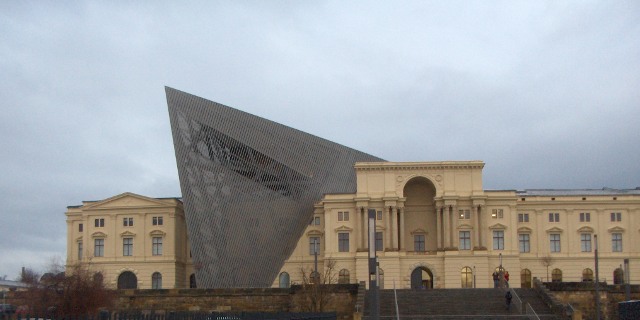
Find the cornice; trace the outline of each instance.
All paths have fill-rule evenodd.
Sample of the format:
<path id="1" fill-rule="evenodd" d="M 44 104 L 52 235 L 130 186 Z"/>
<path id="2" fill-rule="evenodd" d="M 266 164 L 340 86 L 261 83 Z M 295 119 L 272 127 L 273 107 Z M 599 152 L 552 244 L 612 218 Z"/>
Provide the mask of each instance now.
<path id="1" fill-rule="evenodd" d="M 455 170 L 464 169 L 483 169 L 485 164 L 481 161 L 444 161 L 440 162 L 367 162 L 359 162 L 354 165 L 355 171 L 397 171 L 420 170 L 434 170 L 457 169 Z"/>

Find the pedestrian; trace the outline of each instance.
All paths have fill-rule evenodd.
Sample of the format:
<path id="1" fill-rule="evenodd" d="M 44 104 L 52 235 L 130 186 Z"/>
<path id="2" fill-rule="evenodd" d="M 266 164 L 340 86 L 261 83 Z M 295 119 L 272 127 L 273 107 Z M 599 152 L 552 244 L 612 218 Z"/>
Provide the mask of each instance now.
<path id="1" fill-rule="evenodd" d="M 512 295 L 509 289 L 506 293 L 505 297 L 506 301 L 506 308 L 509 312 L 510 311 L 510 307 L 512 299 Z"/>
<path id="2" fill-rule="evenodd" d="M 505 283 L 507 288 L 509 288 L 509 274 L 507 270 L 506 273 L 504 275 L 506 281 Z"/>
<path id="3" fill-rule="evenodd" d="M 494 288 L 498 288 L 499 276 L 497 272 L 498 271 L 494 271 L 493 275 L 492 275 L 494 283 Z"/>

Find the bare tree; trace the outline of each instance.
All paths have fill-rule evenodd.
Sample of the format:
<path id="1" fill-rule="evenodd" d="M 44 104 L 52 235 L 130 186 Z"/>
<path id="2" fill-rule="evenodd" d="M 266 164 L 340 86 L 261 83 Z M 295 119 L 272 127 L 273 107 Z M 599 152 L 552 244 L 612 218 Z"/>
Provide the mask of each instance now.
<path id="1" fill-rule="evenodd" d="M 302 281 L 300 288 L 303 301 L 301 305 L 302 311 L 313 312 L 323 312 L 330 299 L 331 290 L 330 285 L 336 283 L 336 272 L 335 274 L 336 260 L 328 259 L 325 263 L 324 270 L 317 273 L 312 269 L 301 267 Z"/>
<path id="2" fill-rule="evenodd" d="M 18 277 L 18 281 L 25 283 L 31 286 L 37 286 L 39 282 L 40 276 L 40 274 L 33 270 L 34 269 L 22 267 L 21 273 L 19 279 Z"/>
<path id="3" fill-rule="evenodd" d="M 100 309 L 112 307 L 115 296 L 114 291 L 107 289 L 103 282 L 103 278 L 100 272 L 91 271 L 87 265 L 76 265 L 70 267 L 66 271 L 60 267 L 52 268 L 40 278 L 39 285 L 34 285 L 29 288 L 25 299 L 31 311 L 38 313 L 46 313 L 46 316 L 66 316 L 71 317 L 94 316 Z"/>
<path id="4" fill-rule="evenodd" d="M 540 263 L 544 266 L 546 267 L 546 271 L 547 275 L 546 280 L 547 278 L 547 282 L 549 282 L 549 266 L 551 266 L 555 261 L 555 260 L 552 256 L 548 255 L 541 258 L 540 259 Z"/>

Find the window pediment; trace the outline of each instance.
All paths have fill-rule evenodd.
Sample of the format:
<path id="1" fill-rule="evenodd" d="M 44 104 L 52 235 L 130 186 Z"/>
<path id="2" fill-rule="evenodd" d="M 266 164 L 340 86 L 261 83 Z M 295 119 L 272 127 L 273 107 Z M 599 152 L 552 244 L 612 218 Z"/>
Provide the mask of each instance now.
<path id="1" fill-rule="evenodd" d="M 134 237 L 136 234 L 132 232 L 128 231 L 125 231 L 120 234 L 121 237 Z"/>
<path id="2" fill-rule="evenodd" d="M 520 233 L 532 233 L 533 230 L 531 228 L 527 227 L 521 227 L 516 230 Z"/>
<path id="3" fill-rule="evenodd" d="M 564 230 L 558 227 L 553 227 L 548 229 L 545 231 L 548 233 L 562 233 Z"/>
<path id="4" fill-rule="evenodd" d="M 621 227 L 617 226 L 613 227 L 612 227 L 608 229 L 608 232 L 611 233 L 621 233 L 625 231 L 625 229 Z"/>
<path id="5" fill-rule="evenodd" d="M 82 240 L 82 237 L 79 237 L 74 240 L 77 242 L 82 242 L 83 238 Z"/>
<path id="6" fill-rule="evenodd" d="M 148 234 L 151 236 L 165 236 L 166 234 L 166 233 L 160 230 L 153 230 Z"/>
<path id="7" fill-rule="evenodd" d="M 339 227 L 334 229 L 336 233 L 337 232 L 349 232 L 353 231 L 353 229 L 348 227 L 344 225 L 342 225 Z"/>
<path id="8" fill-rule="evenodd" d="M 95 232 L 92 235 L 93 238 L 106 238 L 107 236 L 107 234 L 103 232 L 99 231 Z"/>
<path id="9" fill-rule="evenodd" d="M 322 236 L 323 234 L 324 233 L 318 230 L 311 230 L 307 232 L 306 235 L 310 237 L 313 236 Z"/>
<path id="10" fill-rule="evenodd" d="M 498 229 L 502 230 L 507 229 L 507 226 L 503 224 L 499 223 L 497 223 L 491 226 L 489 226 L 489 229 L 493 230 Z"/>
<path id="11" fill-rule="evenodd" d="M 594 233 L 594 229 L 588 226 L 584 226 L 580 228 L 576 231 L 579 233 Z"/>
<path id="12" fill-rule="evenodd" d="M 412 231 L 411 232 L 412 235 L 417 234 L 428 234 L 428 232 L 420 228 L 419 228 L 417 229 L 416 229 Z"/>
<path id="13" fill-rule="evenodd" d="M 472 227 L 471 225 L 467 223 L 462 223 L 464 224 L 461 224 L 456 228 L 461 229 L 473 229 L 473 225 Z"/>

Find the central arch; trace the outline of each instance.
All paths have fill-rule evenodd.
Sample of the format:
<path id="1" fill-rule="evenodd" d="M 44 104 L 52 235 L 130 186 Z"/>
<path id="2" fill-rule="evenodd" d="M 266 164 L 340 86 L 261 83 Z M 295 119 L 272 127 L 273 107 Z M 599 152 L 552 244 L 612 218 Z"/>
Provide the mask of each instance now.
<path id="1" fill-rule="evenodd" d="M 416 267 L 411 274 L 411 289 L 433 289 L 433 275 L 429 268 L 423 267 Z"/>
<path id="2" fill-rule="evenodd" d="M 435 204 L 436 188 L 432 181 L 422 176 L 417 176 L 408 180 L 403 189 L 403 196 L 406 200 L 404 204 L 404 211 L 405 215 L 404 222 L 406 232 L 403 239 L 407 250 L 416 252 L 437 250 L 437 240 L 436 235 L 437 231 L 436 224 L 436 213 Z"/>

